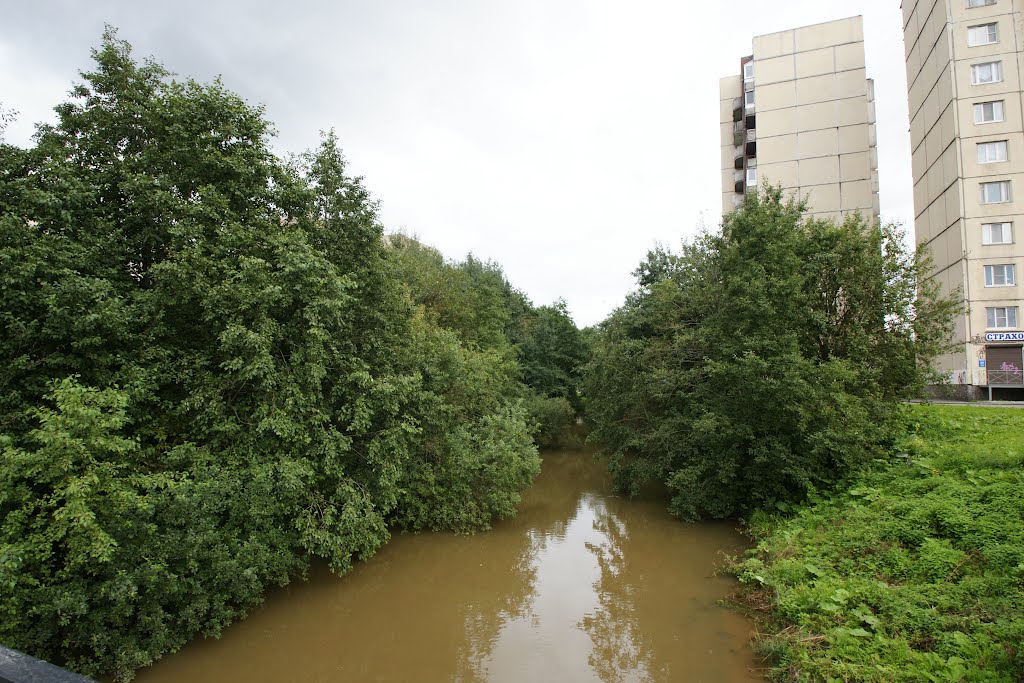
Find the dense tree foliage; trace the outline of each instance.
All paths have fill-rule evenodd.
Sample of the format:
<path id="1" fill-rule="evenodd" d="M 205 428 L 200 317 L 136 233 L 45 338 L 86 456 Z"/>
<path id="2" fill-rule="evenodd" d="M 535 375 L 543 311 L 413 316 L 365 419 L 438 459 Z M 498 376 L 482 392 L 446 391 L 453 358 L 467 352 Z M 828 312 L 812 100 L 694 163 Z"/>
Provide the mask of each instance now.
<path id="1" fill-rule="evenodd" d="M 578 329 L 572 321 L 565 302 L 559 299 L 554 305 L 537 307 L 523 323 L 522 343 L 520 347 L 524 378 L 525 382 L 543 396 L 551 398 L 561 398 L 567 401 L 577 413 L 582 412 L 582 399 L 579 386 L 582 367 L 587 359 L 588 350 Z"/>
<path id="2" fill-rule="evenodd" d="M 676 254 L 659 248 L 636 271 L 640 288 L 600 327 L 588 372 L 587 391 L 595 438 L 607 446 L 619 485 L 632 492 L 651 479 L 668 483 L 672 511 L 683 518 L 724 517 L 803 498 L 810 490 L 827 486 L 876 455 L 890 438 L 894 403 L 920 388 L 928 377 L 932 361 L 949 338 L 954 300 L 939 297 L 933 284 L 924 278 L 927 261 L 906 252 L 902 234 L 892 226 L 871 226 L 854 217 L 841 224 L 804 218 L 801 205 L 783 200 L 781 190 L 769 189 L 724 219 L 720 234 L 705 234 Z"/>
<path id="3" fill-rule="evenodd" d="M 542 448 L 575 444 L 575 422 L 583 410 L 580 390 L 581 372 L 589 352 L 580 331 L 574 324 L 564 300 L 548 306 L 535 307 L 525 295 L 510 284 L 499 265 L 492 262 L 483 262 L 471 255 L 461 262 L 449 262 L 437 251 L 406 235 L 390 235 L 388 242 L 402 279 L 407 285 L 414 303 L 427 321 L 454 332 L 469 350 L 489 352 L 520 384 L 518 389 L 511 383 L 504 389 L 522 399 L 529 420 L 535 427 L 535 440 Z"/>
<path id="4" fill-rule="evenodd" d="M 414 270 L 383 238 L 375 206 L 361 180 L 350 175 L 332 133 L 315 150 L 285 163 L 271 154 L 266 117 L 216 82 L 174 81 L 156 62 L 135 63 L 128 46 L 110 31 L 95 54 L 96 66 L 58 109 L 58 123 L 41 128 L 30 150 L 0 144 L 0 575 L 0 641 L 83 672 L 122 678 L 199 633 L 214 634 L 260 601 L 266 588 L 286 583 L 320 557 L 340 573 L 384 544 L 391 526 L 472 531 L 510 514 L 539 466 L 517 347 L 507 340 L 515 320 L 534 310 L 493 265 L 470 259 L 456 271 Z"/>

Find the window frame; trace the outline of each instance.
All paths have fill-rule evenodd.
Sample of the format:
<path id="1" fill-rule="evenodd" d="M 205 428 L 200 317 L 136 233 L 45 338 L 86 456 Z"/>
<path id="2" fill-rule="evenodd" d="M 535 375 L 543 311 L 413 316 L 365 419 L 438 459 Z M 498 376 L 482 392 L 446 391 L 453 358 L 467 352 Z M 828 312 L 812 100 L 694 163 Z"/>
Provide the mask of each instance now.
<path id="1" fill-rule="evenodd" d="M 966 5 L 968 9 L 995 5 L 998 0 L 967 0 Z"/>
<path id="2" fill-rule="evenodd" d="M 967 27 L 967 43 L 968 47 L 981 47 L 996 44 L 999 42 L 998 22 L 988 22 Z M 980 29 L 986 29 L 985 33 L 986 41 L 982 42 L 978 42 L 972 41 L 972 32 Z"/>
<path id="3" fill-rule="evenodd" d="M 753 89 L 744 91 L 744 107 L 748 108 L 755 106 L 756 100 Z"/>
<path id="4" fill-rule="evenodd" d="M 995 123 L 1005 122 L 1005 100 L 989 100 L 991 101 L 978 102 L 973 104 L 974 123 L 977 125 L 985 125 Z M 984 114 L 985 105 L 992 105 L 991 109 L 993 116 L 992 120 L 979 119 L 978 114 L 980 112 Z M 997 105 L 998 105 L 999 117 L 996 118 Z"/>
<path id="5" fill-rule="evenodd" d="M 1013 221 L 1000 221 L 1002 222 L 982 223 L 982 245 L 987 246 L 1013 244 Z M 1000 236 L 1009 238 L 998 242 L 992 240 L 992 226 L 1000 226 Z"/>
<path id="6" fill-rule="evenodd" d="M 977 143 L 978 158 L 977 163 L 980 165 L 985 165 L 1005 162 L 1008 161 L 1008 140 L 996 140 Z M 993 158 L 982 159 L 982 149 L 1002 150 L 1002 158 L 999 158 L 998 154 Z"/>
<path id="7" fill-rule="evenodd" d="M 994 60 L 996 61 L 979 62 L 970 66 L 971 72 L 971 81 L 972 85 L 985 85 L 999 83 L 1003 81 L 1002 60 Z M 978 80 L 979 67 L 987 66 L 991 67 L 992 76 L 992 80 Z"/>
<path id="8" fill-rule="evenodd" d="M 986 307 L 986 329 L 993 330 L 1010 330 L 1018 328 L 1018 306 L 997 306 L 995 307 Z M 1003 326 L 998 325 L 999 319 L 998 311 L 1003 311 L 1003 316 L 1005 323 Z M 1011 310 L 1012 312 L 1012 324 L 1011 321 Z"/>
<path id="9" fill-rule="evenodd" d="M 983 266 L 985 285 L 986 288 L 995 288 L 1016 287 L 1015 264 L 1005 264 L 992 264 Z M 996 269 L 1001 269 L 1002 275 L 1002 283 L 997 282 Z"/>
<path id="10" fill-rule="evenodd" d="M 1002 180 L 998 181 L 984 182 L 979 183 L 980 195 L 980 204 L 985 205 L 1008 203 L 1012 201 L 1012 192 L 1009 180 Z M 1005 192 L 1001 192 L 1002 199 L 995 201 L 987 201 L 986 196 L 986 188 L 994 186 L 1005 187 Z"/>

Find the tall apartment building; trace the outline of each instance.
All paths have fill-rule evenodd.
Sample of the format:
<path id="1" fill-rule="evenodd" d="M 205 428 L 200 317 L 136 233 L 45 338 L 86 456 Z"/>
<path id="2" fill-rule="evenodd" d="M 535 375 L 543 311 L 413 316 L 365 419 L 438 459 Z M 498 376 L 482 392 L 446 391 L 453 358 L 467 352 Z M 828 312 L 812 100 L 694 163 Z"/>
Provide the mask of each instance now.
<path id="1" fill-rule="evenodd" d="M 943 368 L 966 396 L 977 397 L 997 388 L 1003 393 L 1024 393 L 1024 335 L 1021 331 L 1022 295 L 1017 276 L 1024 261 L 1024 251 L 1019 242 L 1024 224 L 1024 122 L 1022 118 L 1022 18 L 1019 0 L 903 0 L 903 12 L 913 168 L 916 242 L 930 247 L 938 279 L 945 291 L 960 290 L 967 310 L 955 327 L 956 351 L 943 360 Z"/>
<path id="2" fill-rule="evenodd" d="M 808 200 L 809 213 L 817 217 L 841 219 L 844 215 L 858 211 L 868 219 L 878 220 L 879 206 L 873 82 L 866 78 L 862 20 L 860 16 L 753 37 L 752 55 L 740 58 L 740 74 L 720 79 L 721 164 L 723 214 L 740 206 L 746 192 L 755 191 L 764 180 Z"/>

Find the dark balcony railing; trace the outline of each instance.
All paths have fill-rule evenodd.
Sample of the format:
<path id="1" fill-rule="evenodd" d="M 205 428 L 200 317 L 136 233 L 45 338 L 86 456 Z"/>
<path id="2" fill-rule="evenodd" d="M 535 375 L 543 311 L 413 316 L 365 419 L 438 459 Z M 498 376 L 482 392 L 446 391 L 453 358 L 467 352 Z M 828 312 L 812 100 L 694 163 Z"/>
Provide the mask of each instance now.
<path id="1" fill-rule="evenodd" d="M 733 102 L 733 118 L 734 122 L 738 122 L 742 120 L 744 112 L 743 102 L 743 98 L 735 98 Z"/>
<path id="2" fill-rule="evenodd" d="M 734 168 L 737 170 L 743 170 L 745 163 L 745 157 L 742 155 L 735 157 L 734 162 Z"/>
<path id="3" fill-rule="evenodd" d="M 735 182 L 734 189 L 737 194 L 743 194 L 745 190 L 745 186 L 744 181 L 740 180 Z"/>

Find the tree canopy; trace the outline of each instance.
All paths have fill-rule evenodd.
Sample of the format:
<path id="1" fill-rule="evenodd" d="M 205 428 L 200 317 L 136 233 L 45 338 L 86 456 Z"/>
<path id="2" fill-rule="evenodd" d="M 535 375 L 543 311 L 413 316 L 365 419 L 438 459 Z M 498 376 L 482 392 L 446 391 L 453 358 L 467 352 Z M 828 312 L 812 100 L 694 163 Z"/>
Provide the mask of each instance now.
<path id="1" fill-rule="evenodd" d="M 949 342 L 955 299 L 941 297 L 927 277 L 928 260 L 908 252 L 901 232 L 892 225 L 869 225 L 856 216 L 840 224 L 803 217 L 804 205 L 784 199 L 778 188 L 767 188 L 724 219 L 720 234 L 704 234 L 677 253 L 658 248 L 636 270 L 639 287 L 599 328 L 585 383 L 595 440 L 607 446 L 619 485 L 635 494 L 647 480 L 667 483 L 673 512 L 683 518 L 726 517 L 802 499 L 810 490 L 826 487 L 878 454 L 890 438 L 897 401 L 918 391 L 930 376 L 933 361 Z"/>
<path id="2" fill-rule="evenodd" d="M 251 106 L 218 82 L 175 81 L 156 61 L 135 62 L 129 45 L 108 29 L 90 70 L 28 150 L 0 144 L 0 584 L 0 641 L 84 673 L 123 678 L 198 634 L 212 635 L 258 603 L 267 588 L 303 575 L 317 557 L 340 573 L 387 542 L 392 526 L 472 532 L 514 512 L 520 493 L 539 469 L 534 419 L 516 345 L 508 340 L 514 318 L 535 311 L 494 265 L 467 258 L 456 281 L 444 261 L 418 271 L 384 239 L 376 205 L 361 179 L 350 174 L 333 132 L 316 149 L 284 162 L 269 150 L 271 127 L 260 107 Z"/>

